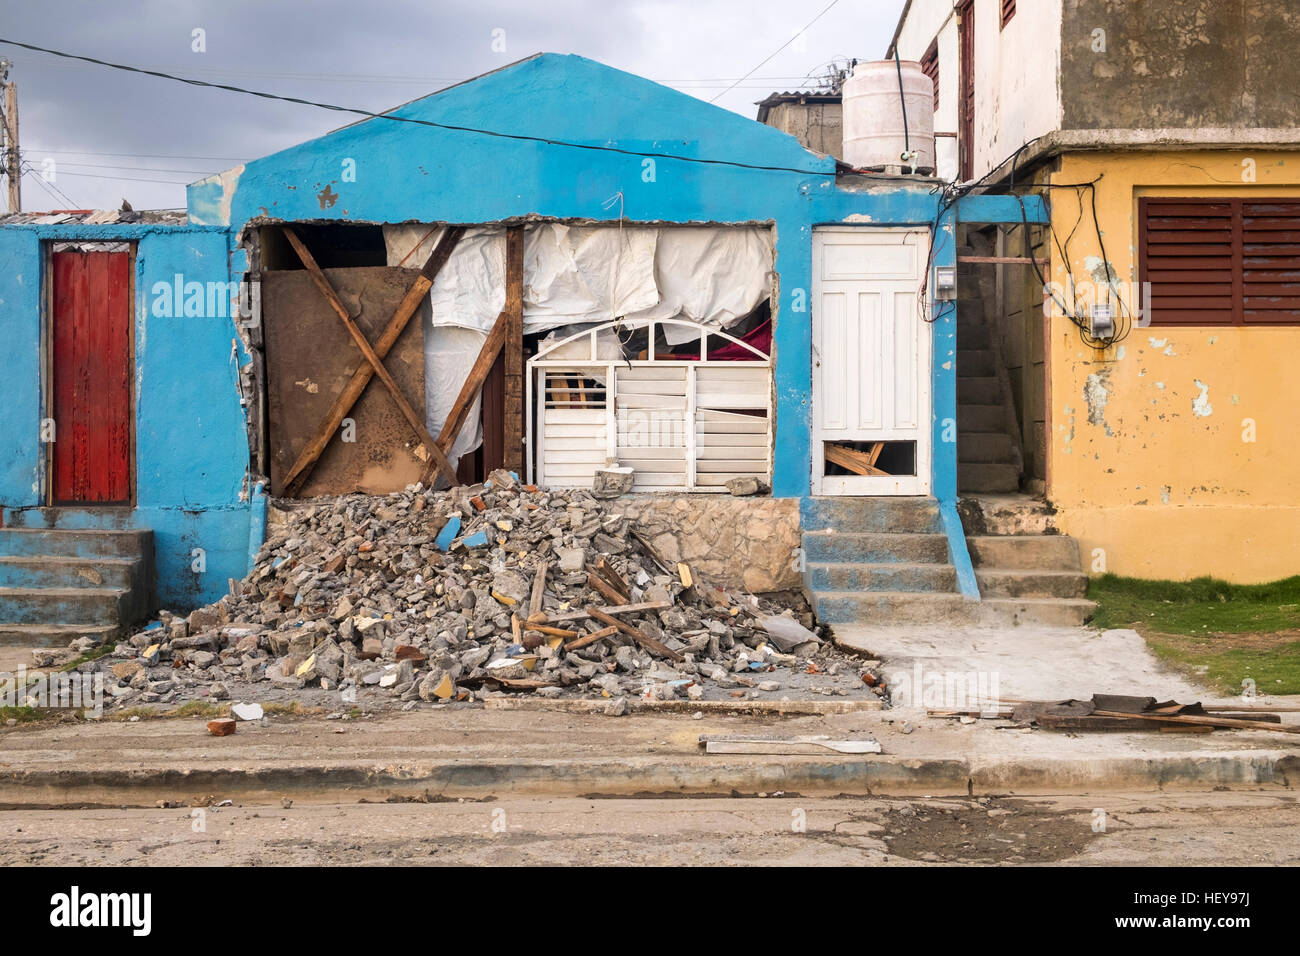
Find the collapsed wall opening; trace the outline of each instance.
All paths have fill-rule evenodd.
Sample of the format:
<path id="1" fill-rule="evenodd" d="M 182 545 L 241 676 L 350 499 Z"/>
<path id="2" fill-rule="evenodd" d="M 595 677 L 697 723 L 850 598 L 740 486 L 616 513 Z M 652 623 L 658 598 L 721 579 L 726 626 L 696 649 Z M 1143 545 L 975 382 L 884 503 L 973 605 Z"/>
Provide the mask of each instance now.
<path id="1" fill-rule="evenodd" d="M 324 223 L 259 226 L 255 250 L 262 294 L 268 465 L 273 495 L 299 497 L 351 492 L 388 493 L 420 480 L 477 482 L 497 467 L 535 465 L 534 478 L 589 488 L 596 468 L 623 463 L 639 475 L 637 489 L 720 490 L 726 479 L 740 473 L 770 481 L 773 242 L 771 227 L 751 225 L 576 224 L 534 221 L 457 227 L 434 223 L 379 225 Z M 571 448 L 575 434 L 544 441 L 545 423 L 528 409 L 597 412 L 605 417 L 601 442 Z M 534 369 L 531 361 L 568 339 L 599 328 L 599 344 L 571 369 Z M 388 382 L 361 349 L 358 333 L 382 360 Z M 405 403 L 420 420 L 399 413 Z"/>

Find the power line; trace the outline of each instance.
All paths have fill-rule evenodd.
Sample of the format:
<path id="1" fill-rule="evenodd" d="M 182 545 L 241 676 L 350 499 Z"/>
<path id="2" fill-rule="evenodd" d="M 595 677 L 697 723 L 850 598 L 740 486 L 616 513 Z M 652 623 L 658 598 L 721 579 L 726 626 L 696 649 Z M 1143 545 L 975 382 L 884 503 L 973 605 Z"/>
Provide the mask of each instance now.
<path id="1" fill-rule="evenodd" d="M 800 30 L 763 60 L 734 83 L 714 96 L 709 102 L 714 102 L 749 77 L 786 48 L 805 32 L 836 5 L 840 0 L 832 0 L 832 2 L 819 13 Z"/>
<path id="2" fill-rule="evenodd" d="M 94 178 L 118 181 L 141 182 L 185 186 L 190 183 L 186 181 L 168 180 L 130 177 L 106 174 L 69 172 L 63 171 L 59 175 L 87 178 Z"/>
<path id="3" fill-rule="evenodd" d="M 187 169 L 129 165 L 123 164 L 108 164 L 86 163 L 58 160 L 50 160 L 61 170 L 65 168 L 115 169 L 152 172 L 190 174 L 198 176 L 206 176 L 212 173 L 212 169 Z M 24 149 L 23 155 L 30 158 L 30 153 Z"/>
<path id="4" fill-rule="evenodd" d="M 786 172 L 809 176 L 832 176 L 834 171 L 746 163 L 729 160 L 710 159 L 574 142 L 541 136 L 504 132 L 406 117 L 343 106 L 180 76 L 38 46 L 0 37 L 0 43 L 65 58 L 196 86 L 223 90 L 270 100 L 299 104 L 337 112 L 428 127 L 577 149 L 706 165 L 723 166 L 761 171 Z M 836 4 L 839 0 L 834 0 L 809 25 Z"/>
<path id="5" fill-rule="evenodd" d="M 53 183 L 47 181 L 28 162 L 26 170 L 21 170 L 21 174 L 32 176 L 34 180 L 44 191 L 58 202 L 66 204 L 67 208 L 80 208 L 76 202 Z"/>
<path id="6" fill-rule="evenodd" d="M 199 156 L 193 155 L 124 153 L 102 152 L 91 150 L 47 149 L 33 147 L 23 151 L 30 153 L 45 154 L 57 154 L 141 158 L 184 159 L 207 161 L 232 162 L 246 162 L 248 157 Z"/>

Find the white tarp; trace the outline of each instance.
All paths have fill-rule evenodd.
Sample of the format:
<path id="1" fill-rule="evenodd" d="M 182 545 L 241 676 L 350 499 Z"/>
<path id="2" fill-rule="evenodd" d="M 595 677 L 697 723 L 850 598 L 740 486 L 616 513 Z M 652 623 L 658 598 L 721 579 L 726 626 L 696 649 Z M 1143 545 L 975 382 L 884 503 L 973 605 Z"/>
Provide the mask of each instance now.
<path id="1" fill-rule="evenodd" d="M 536 223 L 525 226 L 524 273 L 524 327 L 529 333 L 586 322 L 607 322 L 622 316 L 631 328 L 652 320 L 682 317 L 714 328 L 727 328 L 770 295 L 773 254 L 770 230 L 762 227 L 691 226 L 673 227 L 621 226 L 570 226 L 554 223 Z M 470 228 L 439 275 L 430 294 L 433 326 L 454 325 L 489 331 L 505 303 L 505 242 L 503 226 Z M 411 224 L 384 226 L 389 264 L 421 268 L 441 236 L 443 229 Z M 693 337 L 684 327 L 665 326 L 671 344 Z"/>

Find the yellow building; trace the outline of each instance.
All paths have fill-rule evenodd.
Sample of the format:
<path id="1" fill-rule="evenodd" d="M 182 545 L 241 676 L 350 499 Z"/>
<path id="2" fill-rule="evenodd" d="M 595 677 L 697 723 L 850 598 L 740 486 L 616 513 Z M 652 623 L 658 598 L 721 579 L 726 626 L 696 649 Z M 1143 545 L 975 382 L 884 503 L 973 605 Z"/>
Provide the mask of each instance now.
<path id="1" fill-rule="evenodd" d="M 1078 538 L 1084 571 L 1152 578 L 1221 577 L 1234 582 L 1259 582 L 1300 574 L 1300 376 L 1291 367 L 1300 343 L 1300 111 L 1292 77 L 1300 45 L 1300 8 L 1283 0 L 1176 0 L 1156 6 L 1131 0 L 1044 0 L 1031 4 L 989 0 L 909 0 L 889 52 L 922 62 L 935 81 L 939 174 L 978 191 L 1036 193 L 1050 198 L 1051 229 L 1001 227 L 965 235 L 963 279 L 970 287 L 966 334 L 984 336 L 963 353 L 974 359 L 988 343 L 998 386 L 966 393 L 978 406 L 958 421 L 980 430 L 1002 421 L 1013 448 L 994 464 L 982 450 L 967 464 L 963 490 L 978 501 L 1043 498 L 1055 529 Z M 988 413 L 995 401 L 1006 406 L 1005 417 Z"/>

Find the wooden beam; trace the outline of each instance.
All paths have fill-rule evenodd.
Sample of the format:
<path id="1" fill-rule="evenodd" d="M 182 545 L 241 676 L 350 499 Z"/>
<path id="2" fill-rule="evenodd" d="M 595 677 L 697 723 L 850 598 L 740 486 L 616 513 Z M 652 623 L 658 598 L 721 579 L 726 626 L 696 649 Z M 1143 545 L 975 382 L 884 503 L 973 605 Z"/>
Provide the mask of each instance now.
<path id="1" fill-rule="evenodd" d="M 374 374 L 374 369 L 364 357 L 354 369 L 346 386 L 338 396 L 313 437 L 300 453 L 284 480 L 285 494 L 294 496 L 300 489 L 344 419 L 358 400 Z M 412 284 L 378 340 L 374 344 L 375 353 L 381 359 L 385 357 L 397 341 L 429 291 L 438 273 L 448 260 L 465 231 L 464 227 L 449 227 Z"/>
<path id="2" fill-rule="evenodd" d="M 608 614 L 595 607 L 589 606 L 585 610 L 590 617 L 607 625 L 616 627 L 619 631 L 631 637 L 647 651 L 667 658 L 677 663 L 684 659 L 682 655 L 641 631 L 637 628 Z"/>
<path id="3" fill-rule="evenodd" d="M 825 458 L 829 461 L 864 476 L 886 476 L 889 474 L 874 466 L 872 457 L 865 453 L 843 446 L 827 442 L 824 447 Z"/>
<path id="4" fill-rule="evenodd" d="M 449 481 L 455 484 L 456 480 L 455 470 L 428 431 L 423 418 L 416 413 L 359 328 L 309 251 L 291 228 L 285 226 L 284 233 L 320 291 L 342 320 L 352 338 L 384 385 L 432 459 L 433 469 L 441 468 L 447 474 Z"/>
<path id="5" fill-rule="evenodd" d="M 1165 723 L 1232 729 L 1245 729 L 1294 734 L 1300 734 L 1300 725 L 1286 725 L 1265 723 L 1255 720 L 1223 718 L 1193 715 L 1181 715 L 1169 716 L 1147 713 L 1132 713 L 1096 710 L 1091 716 L 1155 721 Z"/>
<path id="6" fill-rule="evenodd" d="M 612 636 L 618 633 L 618 628 L 613 626 L 608 626 L 597 631 L 586 634 L 564 644 L 562 648 L 566 651 L 576 650 L 594 643 L 598 641 Z"/>
<path id="7" fill-rule="evenodd" d="M 523 474 L 524 398 L 523 331 L 523 226 L 507 227 L 506 240 L 506 287 L 505 310 L 508 320 L 505 346 L 504 419 L 504 466 L 517 474 Z"/>
<path id="8" fill-rule="evenodd" d="M 549 568 L 549 561 L 543 561 L 536 570 L 532 584 L 529 607 L 529 618 L 541 612 Z"/>

